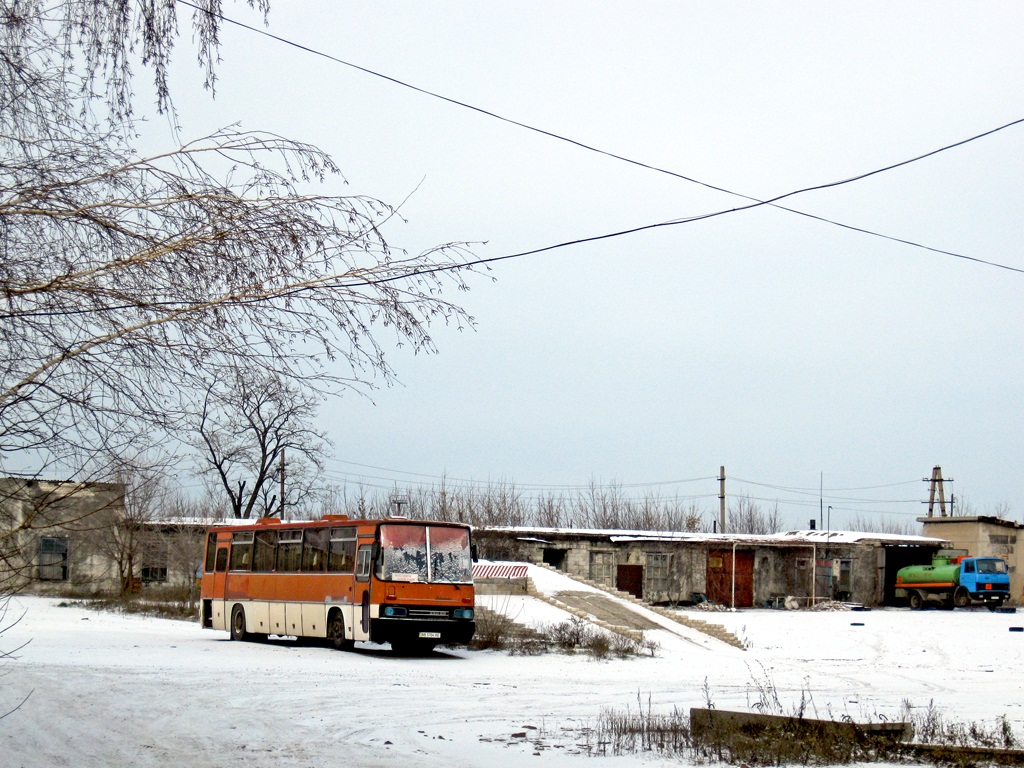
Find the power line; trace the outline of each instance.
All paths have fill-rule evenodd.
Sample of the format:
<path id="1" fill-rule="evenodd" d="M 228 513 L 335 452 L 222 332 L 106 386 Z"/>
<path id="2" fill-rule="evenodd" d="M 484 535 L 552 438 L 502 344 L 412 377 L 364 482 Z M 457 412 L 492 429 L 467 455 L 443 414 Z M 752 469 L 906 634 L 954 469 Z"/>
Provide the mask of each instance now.
<path id="1" fill-rule="evenodd" d="M 330 462 L 397 474 L 431 479 L 436 483 L 458 483 L 473 486 L 485 485 L 494 483 L 507 485 L 523 489 L 556 490 L 588 490 L 594 488 L 610 488 L 623 489 L 678 485 L 716 480 L 718 476 L 709 476 L 692 478 L 629 483 L 610 482 L 606 483 L 595 482 L 580 484 L 554 484 L 522 483 L 511 480 L 478 480 L 454 477 L 445 474 L 441 475 L 400 470 L 334 458 L 330 458 Z"/>
<path id="2" fill-rule="evenodd" d="M 528 251 L 431 269 L 413 271 L 402 277 L 449 271 L 525 256 L 593 241 L 632 234 L 644 230 L 687 223 L 767 205 L 798 215 L 853 231 L 936 253 L 1023 274 L 1024 269 L 930 246 L 777 204 L 781 200 L 808 192 L 832 188 L 857 181 L 907 165 L 955 148 L 1023 123 L 1022 118 L 908 159 L 842 180 L 810 186 L 764 200 L 590 145 L 584 142 L 528 124 L 444 95 L 353 63 L 324 52 L 200 7 L 186 0 L 176 0 L 181 4 L 240 28 L 302 51 L 328 60 L 450 104 L 612 159 L 679 179 L 713 190 L 752 201 L 749 205 L 681 219 L 638 227 L 597 236 L 582 238 Z M 376 284 L 399 280 L 401 276 L 366 282 Z"/>
<path id="3" fill-rule="evenodd" d="M 673 480 L 632 483 L 620 483 L 554 484 L 522 483 L 506 479 L 485 481 L 401 470 L 338 459 L 328 459 L 334 463 L 405 476 L 412 479 L 390 477 L 386 475 L 362 474 L 329 470 L 324 473 L 330 480 L 380 490 L 390 490 L 398 486 L 425 492 L 435 492 L 442 488 L 454 492 L 482 492 L 494 487 L 507 489 L 509 493 L 522 500 L 535 502 L 544 499 L 545 495 L 562 494 L 584 495 L 588 492 L 613 493 L 618 500 L 637 503 L 654 500 L 665 503 L 674 503 L 717 498 L 717 493 L 661 495 L 659 489 L 682 484 L 717 481 L 717 476 L 712 476 Z M 822 499 L 831 503 L 836 510 L 855 511 L 871 511 L 864 509 L 874 505 L 901 505 L 922 503 L 919 498 L 861 498 L 834 494 L 852 491 L 880 490 L 918 484 L 920 480 L 846 488 L 825 489 L 825 496 L 818 497 L 822 490 L 765 483 L 732 477 L 734 482 L 782 491 L 788 495 L 772 497 L 745 496 L 752 501 L 796 507 L 818 507 Z M 650 489 L 655 493 L 642 496 L 622 492 Z M 848 508 L 839 505 L 857 505 Z M 884 514 L 872 510 L 871 514 Z M 742 496 L 733 492 L 732 497 Z"/>
<path id="4" fill-rule="evenodd" d="M 786 486 L 768 484 L 736 477 L 732 477 L 731 479 L 735 481 L 780 490 L 813 492 L 816 496 L 821 489 L 818 487 L 808 487 Z M 840 491 L 844 492 L 849 491 L 874 490 L 886 488 L 917 484 L 921 480 L 910 480 L 886 484 L 867 486 L 836 488 L 829 488 L 828 491 Z"/>

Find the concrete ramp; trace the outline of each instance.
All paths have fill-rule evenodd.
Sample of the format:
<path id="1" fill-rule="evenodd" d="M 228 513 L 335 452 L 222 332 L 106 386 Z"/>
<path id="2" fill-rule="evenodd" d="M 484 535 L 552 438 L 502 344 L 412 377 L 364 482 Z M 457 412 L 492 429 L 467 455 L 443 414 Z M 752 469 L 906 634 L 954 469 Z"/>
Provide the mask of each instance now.
<path id="1" fill-rule="evenodd" d="M 596 592 L 568 591 L 559 591 L 554 596 L 556 600 L 570 607 L 585 613 L 609 625 L 635 630 L 662 629 L 661 625 L 632 609 L 630 605 Z"/>

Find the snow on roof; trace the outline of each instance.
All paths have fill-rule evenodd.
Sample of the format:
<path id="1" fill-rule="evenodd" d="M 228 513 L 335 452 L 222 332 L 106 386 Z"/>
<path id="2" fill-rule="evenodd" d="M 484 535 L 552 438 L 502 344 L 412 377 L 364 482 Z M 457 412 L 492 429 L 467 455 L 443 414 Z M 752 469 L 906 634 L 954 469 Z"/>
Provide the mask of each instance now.
<path id="1" fill-rule="evenodd" d="M 787 539 L 801 539 L 805 541 L 820 541 L 828 543 L 855 543 L 868 541 L 916 544 L 946 543 L 944 539 L 915 535 L 907 535 L 853 531 L 847 531 L 797 530 L 776 534 L 776 538 Z"/>
<path id="2" fill-rule="evenodd" d="M 481 531 L 495 531 L 517 534 L 519 540 L 547 543 L 546 538 L 605 538 L 615 543 L 652 541 L 665 542 L 710 542 L 750 544 L 851 544 L 867 542 L 924 545 L 939 545 L 945 543 L 944 539 L 923 536 L 849 531 L 798 530 L 771 534 L 756 534 L 628 530 L 616 529 L 512 527 L 484 527 Z"/>

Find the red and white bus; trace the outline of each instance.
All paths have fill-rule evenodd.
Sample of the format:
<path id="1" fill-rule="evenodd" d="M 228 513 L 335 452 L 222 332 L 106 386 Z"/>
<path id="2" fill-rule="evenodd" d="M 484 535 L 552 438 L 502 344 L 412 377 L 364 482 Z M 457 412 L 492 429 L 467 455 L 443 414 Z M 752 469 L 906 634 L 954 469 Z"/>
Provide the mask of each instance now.
<path id="1" fill-rule="evenodd" d="M 388 642 L 397 653 L 424 652 L 439 644 L 466 644 L 473 637 L 475 597 L 472 575 L 473 549 L 468 525 L 389 518 L 381 520 L 352 520 L 343 515 L 327 515 L 315 522 L 286 522 L 272 518 L 243 523 L 211 526 L 208 531 L 201 590 L 201 624 L 206 628 L 228 631 L 234 640 L 271 635 L 326 638 L 338 649 L 351 648 L 355 641 Z"/>

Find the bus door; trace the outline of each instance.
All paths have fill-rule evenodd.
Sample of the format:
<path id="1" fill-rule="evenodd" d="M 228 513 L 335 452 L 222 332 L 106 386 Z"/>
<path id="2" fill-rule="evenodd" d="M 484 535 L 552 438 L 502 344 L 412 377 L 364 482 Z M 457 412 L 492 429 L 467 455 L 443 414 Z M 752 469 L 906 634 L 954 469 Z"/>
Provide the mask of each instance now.
<path id="1" fill-rule="evenodd" d="M 212 601 L 212 622 L 215 629 L 228 629 L 227 621 L 224 615 L 225 609 L 225 592 L 229 558 L 230 544 L 229 540 L 217 543 L 213 579 L 213 586 L 211 595 Z"/>
<path id="2" fill-rule="evenodd" d="M 373 543 L 359 544 L 356 554 L 355 581 L 355 591 L 353 595 L 354 620 L 353 627 L 354 640 L 370 640 L 371 599 L 370 601 Z"/>

